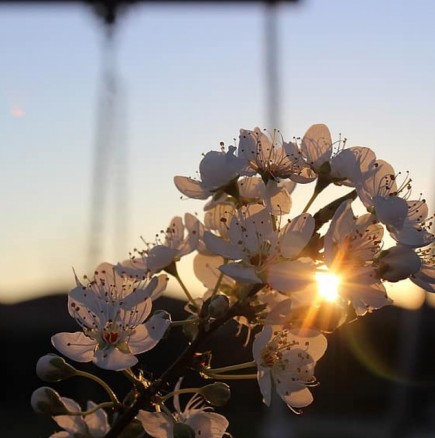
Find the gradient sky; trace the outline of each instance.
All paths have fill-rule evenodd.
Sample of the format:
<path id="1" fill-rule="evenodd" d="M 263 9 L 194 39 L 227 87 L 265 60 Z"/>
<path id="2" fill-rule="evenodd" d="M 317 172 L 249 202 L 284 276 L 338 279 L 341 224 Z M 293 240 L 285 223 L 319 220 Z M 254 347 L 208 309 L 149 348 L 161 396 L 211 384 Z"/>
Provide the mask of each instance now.
<path id="1" fill-rule="evenodd" d="M 100 89 L 104 29 L 86 6 L 0 6 L 0 202 L 0 302 L 12 302 L 73 286 L 72 266 L 80 273 L 93 272 L 88 262 L 90 199 L 98 97 Z M 164 6 L 158 4 L 134 6 L 121 18 L 116 36 L 117 65 L 125 111 L 121 120 L 125 135 L 125 152 L 128 192 L 117 193 L 115 177 L 108 182 L 108 216 L 101 260 L 114 262 L 127 258 L 129 250 L 141 246 L 140 235 L 149 240 L 176 215 L 203 209 L 200 201 L 182 201 L 172 182 L 173 175 L 194 175 L 202 154 L 218 147 L 220 141 L 231 144 L 241 128 L 268 127 L 265 82 L 264 8 L 261 4 L 238 6 Z M 306 0 L 297 5 L 280 5 L 278 22 L 281 108 L 281 130 L 285 139 L 302 135 L 312 123 L 327 123 L 335 139 L 342 132 L 350 145 L 369 146 L 398 171 L 410 171 L 414 181 L 414 192 L 434 201 L 435 123 L 435 3 L 430 0 Z M 123 208 L 126 230 L 120 234 L 114 230 L 113 210 Z"/>

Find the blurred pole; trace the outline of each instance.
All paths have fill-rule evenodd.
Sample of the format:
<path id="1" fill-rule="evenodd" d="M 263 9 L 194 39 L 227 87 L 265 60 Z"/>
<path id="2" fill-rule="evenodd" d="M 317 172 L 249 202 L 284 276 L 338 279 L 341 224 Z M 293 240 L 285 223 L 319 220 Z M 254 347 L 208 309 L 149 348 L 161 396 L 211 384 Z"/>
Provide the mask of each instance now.
<path id="1" fill-rule="evenodd" d="M 279 71 L 279 34 L 278 26 L 279 10 L 277 1 L 266 2 L 265 9 L 265 30 L 264 34 L 265 42 L 265 58 L 266 96 L 267 120 L 269 130 L 281 129 L 281 103 L 280 99 L 281 95 Z"/>
<path id="2" fill-rule="evenodd" d="M 117 254 L 124 250 L 123 245 L 127 228 L 126 221 L 128 217 L 127 204 L 127 185 L 126 181 L 127 173 L 127 160 L 125 122 L 125 102 L 121 102 L 120 83 L 116 67 L 116 53 L 115 26 L 117 15 L 116 3 L 103 1 L 94 3 L 94 11 L 103 21 L 105 33 L 102 50 L 102 63 L 101 88 L 98 96 L 96 130 L 94 148 L 90 214 L 90 230 L 88 256 L 89 267 L 93 268 L 101 261 L 105 237 L 109 235 Z M 109 233 L 107 229 L 107 218 L 110 205 L 107 204 L 109 200 L 113 201 L 111 206 L 113 211 L 114 231 Z M 120 108 L 123 103 L 124 108 Z"/>

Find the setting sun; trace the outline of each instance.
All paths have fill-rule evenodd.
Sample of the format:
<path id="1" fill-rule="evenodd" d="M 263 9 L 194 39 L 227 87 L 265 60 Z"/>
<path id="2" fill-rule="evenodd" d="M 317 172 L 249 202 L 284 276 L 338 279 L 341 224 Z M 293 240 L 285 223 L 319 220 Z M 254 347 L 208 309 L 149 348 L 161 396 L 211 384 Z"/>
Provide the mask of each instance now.
<path id="1" fill-rule="evenodd" d="M 336 300 L 338 296 L 338 291 L 339 277 L 335 275 L 325 271 L 323 272 L 316 272 L 316 279 L 318 287 L 318 294 L 321 299 L 332 302 Z"/>

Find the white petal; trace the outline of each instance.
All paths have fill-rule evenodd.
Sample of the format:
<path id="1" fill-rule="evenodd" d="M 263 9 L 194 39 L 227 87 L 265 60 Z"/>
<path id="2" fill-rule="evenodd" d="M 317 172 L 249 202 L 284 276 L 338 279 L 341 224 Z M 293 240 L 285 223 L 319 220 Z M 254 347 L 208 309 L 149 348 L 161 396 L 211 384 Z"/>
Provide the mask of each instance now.
<path id="1" fill-rule="evenodd" d="M 221 274 L 219 267 L 224 264 L 224 259 L 220 256 L 203 255 L 198 253 L 195 257 L 193 266 L 195 275 L 203 284 L 207 289 L 213 290 Z M 221 282 L 221 285 L 232 286 L 235 281 L 225 276 L 224 276 Z"/>
<path id="2" fill-rule="evenodd" d="M 84 335 L 84 332 L 79 332 L 69 333 L 64 332 L 54 335 L 51 339 L 52 345 L 60 352 L 67 357 L 78 362 L 87 362 L 91 361 L 94 355 L 94 350 L 97 345 L 96 341 Z"/>
<path id="3" fill-rule="evenodd" d="M 154 438 L 173 438 L 173 421 L 168 415 L 164 413 L 150 412 L 140 410 L 136 417 L 142 424 L 143 427 L 147 434 L 151 435 Z"/>
<path id="4" fill-rule="evenodd" d="M 268 265 L 266 272 L 266 280 L 268 285 L 280 292 L 287 293 L 298 291 L 300 289 L 304 288 L 309 281 L 313 274 L 313 268 L 311 264 L 299 262 L 300 261 L 284 261 Z"/>
<path id="5" fill-rule="evenodd" d="M 313 360 L 317 362 L 324 354 L 327 348 L 327 341 L 326 337 L 317 330 L 309 329 L 294 329 L 290 331 L 289 339 L 291 339 L 298 343 L 300 347 L 304 350 L 310 355 Z"/>
<path id="6" fill-rule="evenodd" d="M 257 380 L 259 385 L 260 391 L 263 397 L 263 401 L 266 406 L 270 406 L 271 400 L 272 383 L 272 379 L 270 369 L 263 367 L 258 367 L 257 376 Z"/>
<path id="7" fill-rule="evenodd" d="M 262 352 L 267 344 L 272 338 L 273 330 L 271 326 L 264 326 L 263 330 L 255 336 L 253 344 L 253 357 L 257 364 L 261 366 L 262 358 Z"/>
<path id="8" fill-rule="evenodd" d="M 150 297 L 152 301 L 153 301 L 159 298 L 163 293 L 166 289 L 169 280 L 168 276 L 164 274 L 160 274 L 157 278 L 157 284 L 155 288 L 151 293 Z"/>
<path id="9" fill-rule="evenodd" d="M 306 213 L 298 216 L 291 221 L 284 229 L 281 238 L 280 236 L 281 254 L 286 258 L 293 258 L 297 257 L 309 241 L 312 236 L 315 226 L 315 219 L 310 215 Z"/>
<path id="10" fill-rule="evenodd" d="M 104 369 L 117 371 L 124 370 L 133 366 L 138 362 L 137 358 L 133 354 L 121 352 L 118 348 L 110 347 L 109 348 L 101 349 L 96 350 L 95 355 L 93 361 L 94 364 Z"/>
<path id="11" fill-rule="evenodd" d="M 378 196 L 374 196 L 373 200 L 373 204 L 375 208 L 375 213 L 378 220 L 386 225 L 390 225 L 396 228 L 400 229 L 403 225 L 408 213 L 408 206 L 407 201 L 399 197 L 395 196 L 384 197 Z"/>
<path id="12" fill-rule="evenodd" d="M 165 268 L 171 264 L 174 260 L 177 255 L 177 250 L 163 245 L 157 245 L 152 248 L 149 252 L 147 260 L 148 268 L 151 272 L 155 273 Z"/>
<path id="13" fill-rule="evenodd" d="M 160 314 L 156 314 L 148 321 L 144 324 L 138 325 L 135 329 L 134 334 L 130 337 L 128 342 L 130 351 L 134 354 L 139 354 L 150 350 L 161 340 L 170 324 L 170 320 L 163 318 Z"/>
<path id="14" fill-rule="evenodd" d="M 246 266 L 242 264 L 238 263 L 229 263 L 220 267 L 221 272 L 238 281 L 242 283 L 255 284 L 260 284 L 264 282 L 259 278 L 256 272 L 255 268 L 251 266 Z"/>
<path id="15" fill-rule="evenodd" d="M 125 260 L 117 264 L 115 269 L 123 276 L 127 275 L 131 278 L 141 279 L 145 279 L 148 272 L 147 259 L 146 257 L 141 257 L 139 258 L 134 258 Z"/>
<path id="16" fill-rule="evenodd" d="M 53 418 L 58 425 L 63 429 L 71 434 L 78 433 L 86 433 L 86 426 L 84 421 L 82 417 L 79 416 L 62 415 L 58 416 L 54 416 Z M 67 409 L 71 412 L 80 412 L 81 408 L 79 404 L 73 400 L 65 397 L 61 397 L 61 400 Z"/>
<path id="17" fill-rule="evenodd" d="M 305 387 L 296 391 L 289 392 L 288 396 L 285 394 L 280 397 L 286 402 L 289 407 L 294 408 L 301 408 L 307 406 L 313 402 L 313 396 L 308 388 Z"/>
<path id="18" fill-rule="evenodd" d="M 216 236 L 210 232 L 205 231 L 203 239 L 206 246 L 209 251 L 216 255 L 219 255 L 225 258 L 233 260 L 238 260 L 243 258 L 244 254 L 241 247 L 236 246 L 230 242 Z"/>
<path id="19" fill-rule="evenodd" d="M 174 176 L 174 182 L 178 190 L 185 195 L 190 198 L 197 199 L 207 199 L 210 195 L 210 191 L 204 189 L 201 184 L 200 181 L 194 180 L 190 178 L 181 176 Z"/>
<path id="20" fill-rule="evenodd" d="M 87 426 L 92 437 L 101 438 L 105 436 L 109 429 L 108 419 L 107 414 L 104 409 L 99 409 L 92 414 L 85 416 L 85 422 Z M 97 405 L 93 402 L 88 400 L 87 406 L 87 410 L 94 409 Z"/>
<path id="21" fill-rule="evenodd" d="M 419 229 L 410 227 L 404 227 L 398 230 L 394 229 L 389 230 L 391 235 L 398 243 L 409 246 L 413 248 L 419 248 L 430 244 L 435 241 L 435 236 L 429 232 L 423 229 Z"/>
<path id="22" fill-rule="evenodd" d="M 221 438 L 225 432 L 229 424 L 226 418 L 219 414 L 211 412 L 198 412 L 189 417 L 186 421 L 186 424 L 190 426 L 195 432 L 195 438 Z"/>
<path id="23" fill-rule="evenodd" d="M 141 304 L 146 303 L 149 308 L 147 312 L 146 317 L 150 313 L 152 305 L 152 301 L 150 297 L 154 289 L 157 287 L 158 281 L 157 277 L 154 277 L 145 289 L 137 289 L 128 295 L 120 301 L 120 306 L 125 310 L 132 309 Z"/>
<path id="24" fill-rule="evenodd" d="M 317 124 L 311 126 L 304 135 L 301 145 L 301 150 L 308 163 L 314 167 L 317 171 L 322 164 L 330 159 L 332 152 L 332 141 L 330 132 L 326 125 L 322 124 Z"/>

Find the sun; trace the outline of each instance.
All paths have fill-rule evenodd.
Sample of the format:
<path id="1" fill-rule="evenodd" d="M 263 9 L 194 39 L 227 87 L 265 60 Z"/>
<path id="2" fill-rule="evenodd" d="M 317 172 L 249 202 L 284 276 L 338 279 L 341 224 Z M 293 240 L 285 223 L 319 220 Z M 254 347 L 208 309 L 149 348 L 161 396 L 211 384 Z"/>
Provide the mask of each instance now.
<path id="1" fill-rule="evenodd" d="M 339 278 L 337 275 L 324 271 L 319 271 L 315 273 L 316 278 L 319 297 L 323 300 L 331 302 L 336 301 L 338 297 L 338 292 Z"/>

